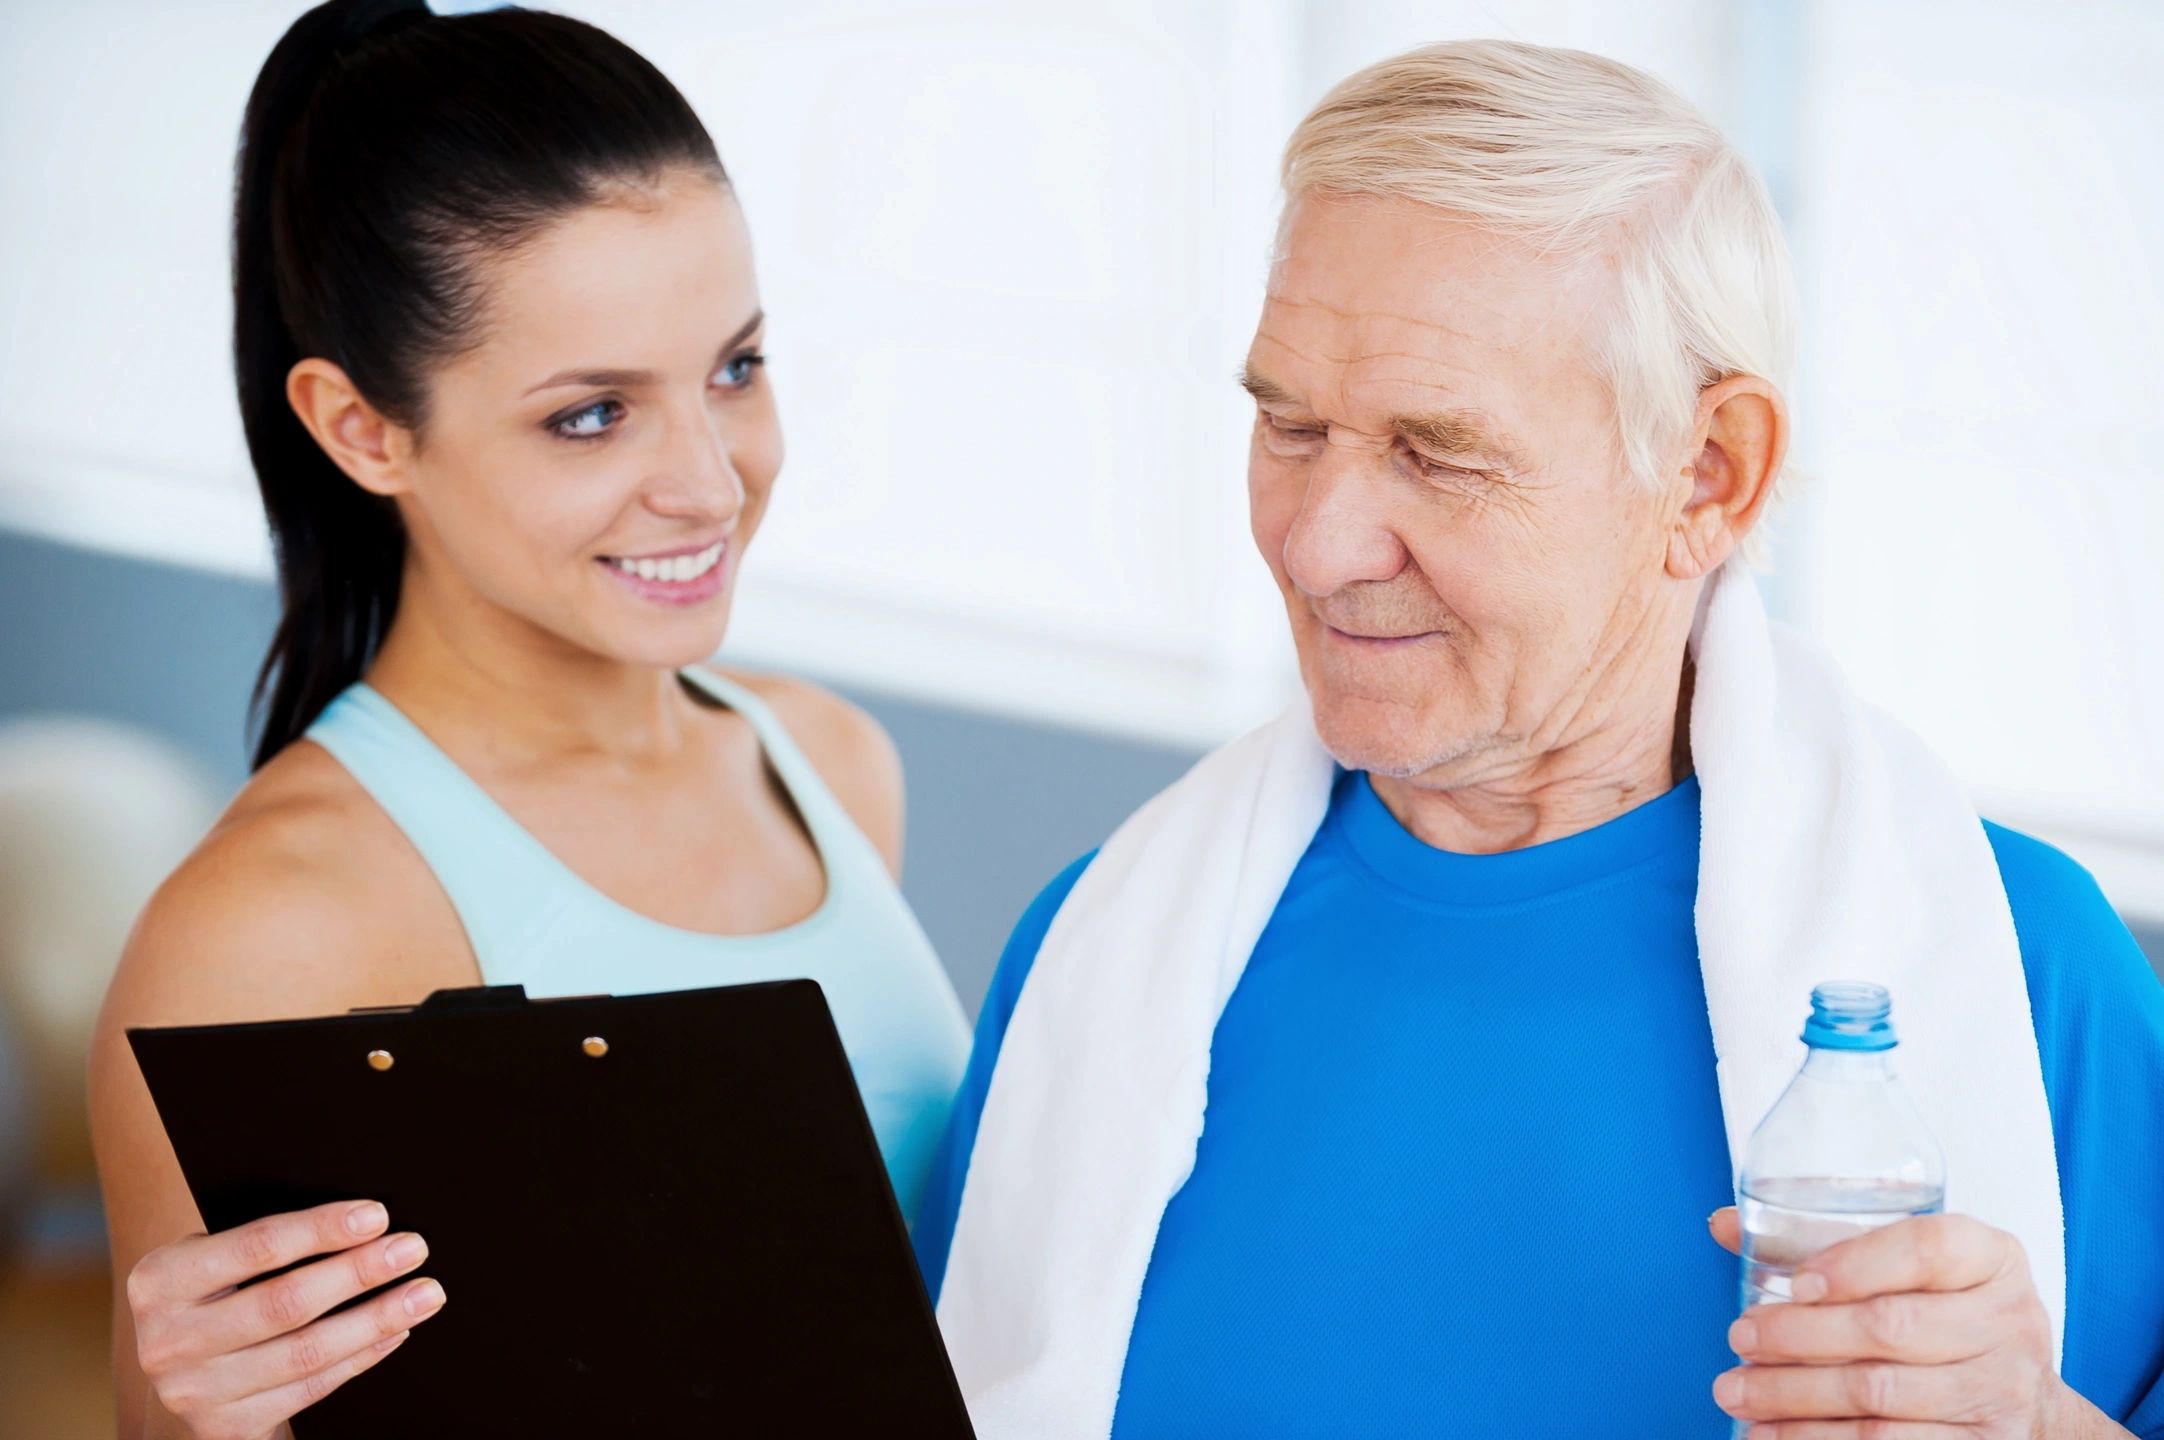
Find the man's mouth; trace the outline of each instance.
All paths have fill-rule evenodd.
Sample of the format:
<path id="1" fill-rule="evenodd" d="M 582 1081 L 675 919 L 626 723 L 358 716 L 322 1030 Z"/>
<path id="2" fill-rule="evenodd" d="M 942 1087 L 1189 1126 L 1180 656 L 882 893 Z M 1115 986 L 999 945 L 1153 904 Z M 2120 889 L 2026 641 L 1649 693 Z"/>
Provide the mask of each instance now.
<path id="1" fill-rule="evenodd" d="M 1371 649 L 1387 649 L 1401 647 L 1441 632 L 1427 631 L 1396 633 L 1365 633 L 1349 631 L 1322 621 L 1324 630 L 1335 640 L 1357 647 Z"/>

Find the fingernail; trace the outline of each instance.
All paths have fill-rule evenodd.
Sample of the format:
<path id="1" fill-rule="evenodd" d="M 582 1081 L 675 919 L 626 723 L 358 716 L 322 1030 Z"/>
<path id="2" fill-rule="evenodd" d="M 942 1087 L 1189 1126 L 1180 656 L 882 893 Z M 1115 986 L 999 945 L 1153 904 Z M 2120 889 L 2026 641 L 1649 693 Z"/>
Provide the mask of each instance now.
<path id="1" fill-rule="evenodd" d="M 355 1206 L 346 1213 L 345 1224 L 350 1233 L 357 1235 L 371 1234 L 387 1225 L 388 1219 L 387 1211 L 381 1204 L 374 1202 L 365 1202 Z"/>
<path id="2" fill-rule="evenodd" d="M 1726 1409 L 1731 1409 L 1741 1400 L 1744 1384 L 1741 1374 L 1736 1371 L 1730 1371 L 1719 1376 L 1714 1384 L 1714 1397 L 1719 1405 Z"/>
<path id="3" fill-rule="evenodd" d="M 1730 1348 L 1741 1356 L 1747 1354 L 1755 1349 L 1758 1341 L 1758 1334 L 1755 1322 L 1748 1319 L 1740 1319 L 1732 1325 L 1729 1336 Z"/>
<path id="4" fill-rule="evenodd" d="M 407 1233 L 396 1238 L 387 1245 L 385 1259 L 395 1272 L 401 1272 L 412 1268 L 425 1259 L 429 1252 L 426 1242 L 417 1234 Z"/>
<path id="5" fill-rule="evenodd" d="M 378 1342 L 374 1348 L 379 1354 L 387 1353 L 395 1349 L 405 1341 L 410 1335 L 411 1331 L 401 1331 Z"/>
<path id="6" fill-rule="evenodd" d="M 445 1293 L 440 1284 L 431 1278 L 416 1283 L 407 1290 L 403 1298 L 403 1305 L 408 1314 L 415 1317 L 431 1314 L 442 1307 L 446 1299 Z"/>
<path id="7" fill-rule="evenodd" d="M 1829 1288 L 1829 1283 L 1824 1275 L 1806 1271 L 1795 1275 L 1791 1289 L 1793 1301 L 1810 1304 L 1825 1297 Z"/>

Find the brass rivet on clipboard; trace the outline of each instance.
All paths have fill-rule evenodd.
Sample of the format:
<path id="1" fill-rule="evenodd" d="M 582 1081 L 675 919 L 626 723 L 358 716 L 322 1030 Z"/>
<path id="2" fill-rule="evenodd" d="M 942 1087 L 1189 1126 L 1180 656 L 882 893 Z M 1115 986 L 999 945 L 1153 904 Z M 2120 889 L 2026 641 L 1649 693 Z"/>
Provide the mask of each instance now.
<path id="1" fill-rule="evenodd" d="M 391 1070 L 395 1062 L 395 1057 L 387 1050 L 378 1049 L 368 1052 L 367 1061 L 371 1068 L 379 1072 Z"/>
<path id="2" fill-rule="evenodd" d="M 605 1038 L 597 1036 L 591 1036 L 583 1040 L 581 1048 L 585 1055 L 595 1058 L 600 1058 L 608 1054 L 609 1046 Z"/>

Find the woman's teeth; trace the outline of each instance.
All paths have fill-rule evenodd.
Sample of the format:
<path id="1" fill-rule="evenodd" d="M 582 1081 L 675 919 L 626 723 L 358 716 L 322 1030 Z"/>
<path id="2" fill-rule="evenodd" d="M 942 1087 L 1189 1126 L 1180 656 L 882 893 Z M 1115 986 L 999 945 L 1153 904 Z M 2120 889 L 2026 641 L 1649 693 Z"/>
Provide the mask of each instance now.
<path id="1" fill-rule="evenodd" d="M 725 547 L 725 542 L 718 542 L 695 553 L 657 559 L 641 559 L 615 558 L 608 562 L 624 573 L 644 580 L 674 583 L 682 583 L 701 577 L 717 563 Z"/>

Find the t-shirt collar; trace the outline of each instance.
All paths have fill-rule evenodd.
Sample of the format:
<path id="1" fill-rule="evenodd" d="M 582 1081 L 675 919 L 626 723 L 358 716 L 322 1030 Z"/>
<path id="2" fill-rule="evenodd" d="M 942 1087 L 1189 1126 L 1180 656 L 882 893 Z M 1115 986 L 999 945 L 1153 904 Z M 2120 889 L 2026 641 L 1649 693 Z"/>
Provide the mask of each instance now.
<path id="1" fill-rule="evenodd" d="M 1420 897 L 1452 904 L 1481 905 L 1515 903 L 1611 878 L 1665 858 L 1696 868 L 1700 818 L 1698 779 L 1694 776 L 1590 830 L 1523 848 L 1488 854 L 1459 853 L 1430 846 L 1405 829 L 1376 794 L 1367 773 L 1339 771 L 1328 823 L 1335 826 L 1360 860 L 1388 880 Z"/>

